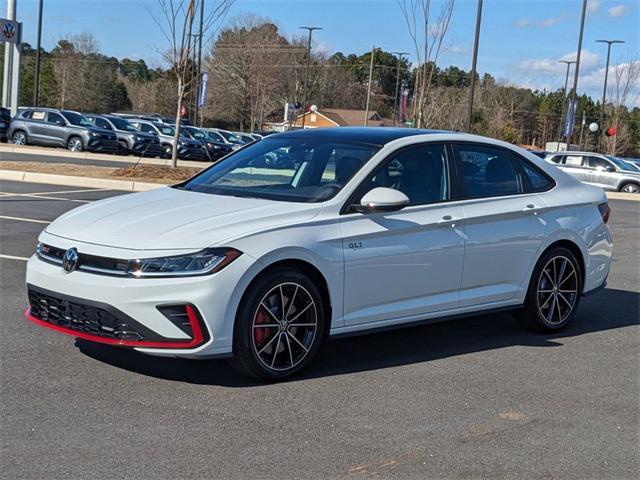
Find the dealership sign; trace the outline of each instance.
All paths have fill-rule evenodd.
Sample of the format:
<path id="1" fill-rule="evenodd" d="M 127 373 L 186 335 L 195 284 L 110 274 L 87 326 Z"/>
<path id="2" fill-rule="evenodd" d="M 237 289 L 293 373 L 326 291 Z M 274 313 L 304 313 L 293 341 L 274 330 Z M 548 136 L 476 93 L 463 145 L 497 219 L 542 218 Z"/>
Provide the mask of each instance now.
<path id="1" fill-rule="evenodd" d="M 0 19 L 0 41 L 4 43 L 11 43 L 18 44 L 20 43 L 21 23 L 16 21 L 4 19 Z"/>

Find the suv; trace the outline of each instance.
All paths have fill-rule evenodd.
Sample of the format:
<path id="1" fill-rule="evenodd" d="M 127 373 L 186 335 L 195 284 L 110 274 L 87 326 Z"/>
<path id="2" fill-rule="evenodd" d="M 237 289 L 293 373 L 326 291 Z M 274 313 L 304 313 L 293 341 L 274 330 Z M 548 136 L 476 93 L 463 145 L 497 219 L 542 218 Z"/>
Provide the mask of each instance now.
<path id="1" fill-rule="evenodd" d="M 11 121 L 7 137 L 16 145 L 28 145 L 26 144 L 49 146 L 64 147 L 73 152 L 85 151 L 115 153 L 120 149 L 114 132 L 95 127 L 89 120 L 79 113 L 74 111 L 43 108 L 28 108 L 19 111 Z"/>
<path id="2" fill-rule="evenodd" d="M 129 119 L 128 121 L 143 132 L 158 135 L 162 150 L 162 158 L 170 158 L 174 147 L 174 141 L 175 129 L 173 126 L 161 123 L 147 121 L 139 119 Z M 195 140 L 188 138 L 181 134 L 177 154 L 178 158 L 190 160 L 203 160 L 207 159 L 206 153 L 201 143 Z"/>
<path id="3" fill-rule="evenodd" d="M 157 135 L 142 132 L 125 119 L 115 116 L 105 115 L 87 114 L 86 117 L 95 125 L 99 128 L 112 131 L 116 134 L 122 153 L 151 157 L 160 156 L 162 152 L 159 140 Z"/>
<path id="4" fill-rule="evenodd" d="M 184 126 L 181 130 L 189 137 L 200 142 L 205 149 L 208 159 L 212 161 L 216 161 L 233 151 L 232 146 L 225 142 L 223 138 L 217 134 L 213 134 L 205 130 L 190 126 Z"/>
<path id="5" fill-rule="evenodd" d="M 562 152 L 548 155 L 545 160 L 558 166 L 559 168 L 582 182 L 596 185 L 606 190 L 618 191 L 630 193 L 640 193 L 640 172 L 636 170 L 624 160 L 612 156 L 589 152 Z"/>
<path id="6" fill-rule="evenodd" d="M 11 120 L 11 113 L 9 109 L 0 106 L 0 141 L 5 142 L 8 140 L 7 134 Z"/>

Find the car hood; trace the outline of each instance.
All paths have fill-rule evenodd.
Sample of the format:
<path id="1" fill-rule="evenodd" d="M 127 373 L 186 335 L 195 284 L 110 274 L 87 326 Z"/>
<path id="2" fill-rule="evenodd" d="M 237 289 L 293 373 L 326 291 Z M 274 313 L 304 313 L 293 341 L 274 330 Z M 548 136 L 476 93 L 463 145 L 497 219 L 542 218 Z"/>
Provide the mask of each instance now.
<path id="1" fill-rule="evenodd" d="M 261 199 L 214 195 L 187 191 L 168 187 L 149 191 L 119 196 L 95 202 L 75 209 L 61 216 L 46 228 L 47 233 L 75 241 L 126 249 L 139 250 L 195 249 L 211 246 L 256 232 L 311 219 L 320 212 L 321 206 L 317 204 L 284 202 Z"/>

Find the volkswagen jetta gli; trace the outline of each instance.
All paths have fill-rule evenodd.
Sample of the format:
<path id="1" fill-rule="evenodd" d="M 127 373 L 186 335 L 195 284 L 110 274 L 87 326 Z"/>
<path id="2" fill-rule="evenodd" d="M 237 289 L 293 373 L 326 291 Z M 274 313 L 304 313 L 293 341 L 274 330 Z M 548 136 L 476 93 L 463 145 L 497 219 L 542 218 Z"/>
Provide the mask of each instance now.
<path id="1" fill-rule="evenodd" d="M 604 287 L 611 263 L 612 241 L 607 225 L 609 210 L 603 189 L 583 184 L 526 151 L 506 143 L 477 136 L 424 130 L 375 128 L 336 128 L 299 131 L 270 136 L 237 152 L 181 184 L 95 202 L 66 213 L 46 228 L 27 267 L 28 319 L 37 324 L 90 341 L 131 348 L 150 354 L 194 358 L 228 357 L 241 372 L 265 380 L 283 379 L 308 365 L 326 338 L 502 310 L 513 310 L 519 320 L 532 329 L 551 332 L 564 328 L 573 318 L 581 296 Z"/>

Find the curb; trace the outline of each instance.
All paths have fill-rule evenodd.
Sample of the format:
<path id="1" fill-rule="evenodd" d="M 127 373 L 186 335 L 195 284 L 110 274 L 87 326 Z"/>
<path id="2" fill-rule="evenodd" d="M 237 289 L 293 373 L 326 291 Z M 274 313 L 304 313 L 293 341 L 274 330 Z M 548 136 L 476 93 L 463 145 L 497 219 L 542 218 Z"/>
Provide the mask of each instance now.
<path id="1" fill-rule="evenodd" d="M 627 193 L 621 192 L 611 192 L 607 191 L 606 194 L 609 199 L 621 200 L 634 201 L 640 201 L 640 194 Z"/>
<path id="2" fill-rule="evenodd" d="M 131 181 L 72 176 L 8 170 L 0 170 L 0 180 L 60 185 L 79 187 L 129 191 L 133 192 L 138 191 L 145 191 L 163 187 L 168 185 L 154 183 Z"/>
<path id="3" fill-rule="evenodd" d="M 4 159 L 2 153 L 16 153 L 38 157 L 48 157 L 80 159 L 115 162 L 119 162 L 125 164 L 131 164 L 135 163 L 165 166 L 170 164 L 170 160 L 155 158 L 140 158 L 132 155 L 128 156 L 120 156 L 116 155 L 87 152 L 73 152 L 63 149 L 41 147 L 7 145 L 0 145 L 0 160 Z M 178 166 L 201 168 L 205 168 L 212 164 L 209 162 L 202 162 L 187 160 L 178 160 Z"/>

